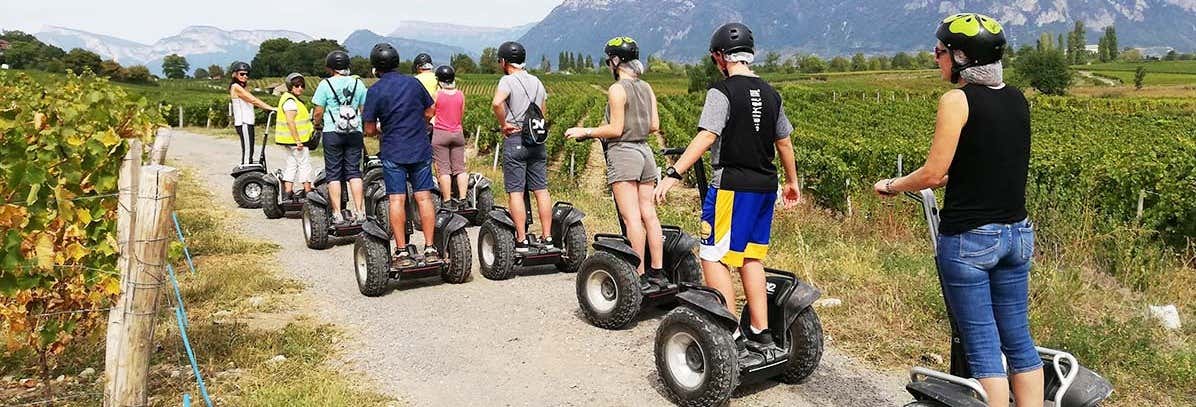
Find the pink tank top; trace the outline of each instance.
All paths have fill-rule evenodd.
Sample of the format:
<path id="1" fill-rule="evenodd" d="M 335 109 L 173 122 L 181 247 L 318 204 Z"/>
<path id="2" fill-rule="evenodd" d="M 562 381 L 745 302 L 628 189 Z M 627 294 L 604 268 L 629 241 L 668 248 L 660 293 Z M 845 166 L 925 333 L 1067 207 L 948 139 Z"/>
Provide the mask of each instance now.
<path id="1" fill-rule="evenodd" d="M 462 120 L 465 101 L 463 92 L 458 90 L 452 94 L 440 89 L 437 96 L 435 106 L 435 129 L 450 132 L 458 132 L 462 131 Z"/>

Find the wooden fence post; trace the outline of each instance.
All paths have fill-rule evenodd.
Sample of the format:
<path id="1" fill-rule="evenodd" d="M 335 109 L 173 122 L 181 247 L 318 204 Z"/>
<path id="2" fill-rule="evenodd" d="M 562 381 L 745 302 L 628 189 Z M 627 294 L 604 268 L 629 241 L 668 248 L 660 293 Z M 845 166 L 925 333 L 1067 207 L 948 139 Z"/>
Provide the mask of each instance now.
<path id="1" fill-rule="evenodd" d="M 180 128 L 184 126 L 184 118 L 183 107 L 179 105 L 178 112 L 178 126 L 176 127 L 180 127 Z"/>
<path id="2" fill-rule="evenodd" d="M 170 143 L 172 134 L 172 130 L 168 128 L 159 128 L 156 134 L 150 155 L 150 165 L 163 165 Z"/>
<path id="3" fill-rule="evenodd" d="M 131 241 L 132 231 L 136 225 L 136 210 L 140 171 L 142 167 L 142 142 L 137 139 L 127 139 L 128 151 L 124 158 L 119 172 L 118 185 L 119 192 L 118 197 L 117 247 L 119 255 L 117 262 L 117 269 L 120 274 L 121 292 L 129 292 L 128 282 L 132 264 L 131 257 Z M 106 339 L 105 366 L 105 401 L 110 400 L 115 393 L 113 387 L 119 351 L 118 342 L 124 322 L 125 313 L 116 311 L 124 308 L 125 303 L 123 295 L 117 301 L 109 315 Z"/>
<path id="4" fill-rule="evenodd" d="M 571 152 L 570 155 L 570 162 L 569 167 L 570 179 L 572 179 L 576 180 L 575 175 L 575 156 L 573 152 Z"/>
<path id="5" fill-rule="evenodd" d="M 211 128 L 212 119 L 213 111 L 211 107 L 209 107 L 208 114 L 206 120 L 205 128 Z"/>
<path id="6" fill-rule="evenodd" d="M 494 155 L 492 167 L 492 170 L 496 170 L 499 159 L 500 149 L 502 143 L 501 141 L 497 143 L 496 144 L 494 148 Z"/>
<path id="7" fill-rule="evenodd" d="M 115 366 L 111 382 L 112 393 L 107 397 L 105 405 L 115 407 L 147 405 L 148 369 L 153 347 L 153 334 L 164 282 L 167 250 L 172 240 L 171 215 L 174 207 L 176 187 L 179 177 L 179 170 L 159 165 L 141 167 L 140 188 L 131 251 L 131 272 L 127 281 L 122 283 L 129 290 L 122 292 L 121 307 L 110 312 L 122 313 L 124 321 L 117 331 Z"/>
<path id="8" fill-rule="evenodd" d="M 1137 203 L 1136 218 L 1137 221 L 1141 221 L 1143 215 L 1144 209 L 1144 200 L 1146 195 L 1146 191 L 1144 190 L 1140 190 Z"/>

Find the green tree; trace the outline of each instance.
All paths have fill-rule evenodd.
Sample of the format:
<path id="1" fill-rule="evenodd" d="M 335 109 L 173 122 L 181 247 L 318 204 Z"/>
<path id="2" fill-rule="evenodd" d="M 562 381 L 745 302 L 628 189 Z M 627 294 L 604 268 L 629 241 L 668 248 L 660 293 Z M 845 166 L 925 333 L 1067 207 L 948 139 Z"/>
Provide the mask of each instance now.
<path id="1" fill-rule="evenodd" d="M 148 83 L 152 81 L 152 77 L 147 67 L 141 65 L 137 65 L 126 68 L 128 72 L 127 79 L 128 82 L 137 83 Z"/>
<path id="2" fill-rule="evenodd" d="M 1120 52 L 1118 56 L 1121 61 L 1130 62 L 1140 62 L 1143 58 L 1140 50 L 1135 48 L 1126 48 Z"/>
<path id="3" fill-rule="evenodd" d="M 1147 73 L 1146 71 L 1146 67 L 1140 64 L 1136 69 L 1134 79 L 1135 89 L 1141 90 L 1144 84 L 1145 78 Z"/>
<path id="4" fill-rule="evenodd" d="M 9 64 L 11 69 L 37 69 L 45 71 L 60 72 L 64 70 L 64 66 L 61 60 L 66 54 L 62 49 L 39 41 L 33 36 L 20 31 L 3 31 L 0 35 L 0 39 L 9 42 L 9 48 L 4 55 L 5 63 Z"/>
<path id="5" fill-rule="evenodd" d="M 851 71 L 865 71 L 869 69 L 868 59 L 861 53 L 857 53 L 852 56 L 851 62 Z"/>
<path id="6" fill-rule="evenodd" d="M 830 65 L 830 71 L 835 72 L 845 72 L 850 70 L 850 64 L 849 60 L 841 56 L 837 56 L 831 60 Z"/>
<path id="7" fill-rule="evenodd" d="M 106 60 L 101 62 L 99 70 L 97 74 L 108 78 L 114 81 L 126 81 L 127 79 L 128 73 L 126 69 L 114 60 Z"/>
<path id="8" fill-rule="evenodd" d="M 798 67 L 802 73 L 820 73 L 825 72 L 828 68 L 826 63 L 816 55 L 810 54 L 812 55 L 807 55 L 801 58 Z"/>
<path id="9" fill-rule="evenodd" d="M 1063 95 L 1072 82 L 1072 73 L 1068 66 L 1068 61 L 1062 52 L 1046 51 L 1037 51 L 1028 55 L 1018 58 L 1014 67 L 1018 75 L 1024 78 L 1030 85 L 1044 94 Z"/>
<path id="10" fill-rule="evenodd" d="M 1053 45 L 1052 34 L 1043 32 L 1040 36 L 1037 42 L 1036 47 L 1036 51 L 1046 51 L 1054 49 L 1054 43 Z"/>
<path id="11" fill-rule="evenodd" d="M 185 58 L 177 54 L 170 54 L 163 58 L 162 66 L 163 72 L 167 78 L 174 79 L 181 79 L 185 78 L 187 73 L 190 69 L 190 65 Z"/>
<path id="12" fill-rule="evenodd" d="M 1119 48 L 1115 27 L 1111 25 L 1105 28 L 1105 37 L 1109 61 L 1113 61 L 1118 58 Z"/>
<path id="13" fill-rule="evenodd" d="M 94 73 L 99 73 L 101 66 L 102 60 L 100 56 L 93 52 L 79 48 L 74 48 L 68 52 L 62 60 L 66 68 L 77 74 L 81 74 L 86 71 Z"/>
<path id="14" fill-rule="evenodd" d="M 372 66 L 368 58 L 359 56 L 355 56 L 350 59 L 350 70 L 351 74 L 361 77 L 368 77 L 372 76 Z"/>
<path id="15" fill-rule="evenodd" d="M 193 77 L 196 79 L 207 79 L 210 77 L 210 73 L 204 68 L 197 68 L 194 72 Z"/>
<path id="16" fill-rule="evenodd" d="M 759 67 L 761 72 L 776 72 L 780 69 L 780 65 L 781 55 L 777 52 L 771 51 L 765 54 L 764 63 Z"/>
<path id="17" fill-rule="evenodd" d="M 1173 49 L 1168 51 L 1162 59 L 1162 60 L 1167 61 L 1174 61 L 1178 60 L 1178 56 L 1177 52 Z"/>
<path id="18" fill-rule="evenodd" d="M 546 55 L 543 55 L 539 66 L 539 70 L 542 72 L 551 72 L 551 64 Z"/>
<path id="19" fill-rule="evenodd" d="M 905 52 L 899 52 L 895 54 L 891 62 L 892 68 L 897 69 L 906 70 L 915 68 L 915 63 L 914 59 L 910 55 Z"/>
<path id="20" fill-rule="evenodd" d="M 497 49 L 493 47 L 484 48 L 478 61 L 479 71 L 481 73 L 491 74 L 498 73 L 498 69 L 497 65 L 498 61 L 497 53 Z"/>
<path id="21" fill-rule="evenodd" d="M 450 57 L 450 63 L 457 73 L 471 73 L 477 71 L 477 65 L 469 55 L 465 54 L 456 54 Z"/>
<path id="22" fill-rule="evenodd" d="M 207 69 L 210 78 L 215 80 L 219 80 L 223 78 L 224 74 L 224 70 L 220 65 L 216 64 L 211 64 Z"/>
<path id="23" fill-rule="evenodd" d="M 666 73 L 671 72 L 672 68 L 669 63 L 661 58 L 654 56 L 649 56 L 647 69 L 651 72 Z"/>
<path id="24" fill-rule="evenodd" d="M 1083 21 L 1076 21 L 1073 30 L 1069 35 L 1068 40 L 1068 63 L 1076 65 L 1087 63 L 1086 52 L 1086 33 Z"/>
<path id="25" fill-rule="evenodd" d="M 593 60 L 591 55 L 586 55 L 584 61 L 584 68 L 587 70 L 592 70 L 594 69 L 594 65 Z M 651 60 L 651 56 L 650 55 L 649 60 Z"/>
<path id="26" fill-rule="evenodd" d="M 937 67 L 937 62 L 935 59 L 934 55 L 927 51 L 920 51 L 915 57 L 915 69 L 931 69 Z"/>
<path id="27" fill-rule="evenodd" d="M 699 92 L 704 92 L 710 88 L 713 84 L 721 78 L 721 74 L 715 64 L 708 58 L 702 58 L 700 63 L 686 67 L 686 73 L 689 80 L 688 92 L 692 93 Z"/>

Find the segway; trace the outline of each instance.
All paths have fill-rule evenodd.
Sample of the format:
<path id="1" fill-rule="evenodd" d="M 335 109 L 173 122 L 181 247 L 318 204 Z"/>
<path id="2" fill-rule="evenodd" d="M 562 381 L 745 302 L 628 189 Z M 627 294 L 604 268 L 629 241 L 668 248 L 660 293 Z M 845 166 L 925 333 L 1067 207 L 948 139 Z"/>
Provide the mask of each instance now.
<path id="1" fill-rule="evenodd" d="M 433 245 L 444 258 L 438 263 L 427 263 L 414 245 L 408 244 L 405 250 L 416 262 L 415 266 L 408 268 L 397 268 L 392 265 L 393 243 L 389 218 L 389 198 L 384 189 L 369 196 L 367 206 L 375 208 L 362 227 L 363 232 L 357 238 L 354 248 L 354 268 L 359 290 L 363 295 L 371 297 L 380 296 L 386 292 L 391 281 L 439 276 L 445 283 L 458 284 L 466 282 L 471 274 L 472 262 L 470 244 L 466 228 L 470 223 L 465 217 L 442 208 L 437 208 Z M 408 214 L 404 232 L 409 242 L 414 232 L 421 229 L 418 205 L 409 184 L 405 208 Z M 435 191 L 429 191 L 435 196 Z"/>
<path id="2" fill-rule="evenodd" d="M 472 226 L 480 226 L 488 217 L 490 211 L 494 209 L 494 198 L 492 190 L 492 184 L 490 180 L 479 173 L 469 173 L 467 181 L 468 182 L 466 196 L 464 197 L 457 196 L 457 181 L 456 177 L 452 177 L 451 186 L 452 188 L 451 195 L 458 199 L 463 199 L 466 205 L 455 210 L 454 212 L 464 217 L 470 221 Z"/>
<path id="3" fill-rule="evenodd" d="M 232 190 L 232 196 L 238 207 L 248 209 L 257 209 L 262 207 L 263 190 L 266 183 L 265 178 L 268 172 L 265 157 L 265 151 L 268 144 L 269 132 L 276 112 L 270 112 L 267 116 L 266 127 L 262 130 L 263 136 L 259 158 L 256 163 L 240 164 L 234 167 L 230 174 L 234 179 Z"/>
<path id="4" fill-rule="evenodd" d="M 554 204 L 552 212 L 551 234 L 555 245 L 563 245 L 563 247 L 555 246 L 551 249 L 544 247 L 540 236 L 530 233 L 532 222 L 531 190 L 524 193 L 527 235 L 531 247 L 527 253 L 519 253 L 515 251 L 515 225 L 508 209 L 500 206 L 495 206 L 488 213 L 479 230 L 478 243 L 478 254 L 481 274 L 490 280 L 505 280 L 514 277 L 517 268 L 553 265 L 561 272 L 575 272 L 587 254 L 586 242 L 587 236 L 582 220 L 585 214 L 570 203 L 559 201 Z"/>
<path id="5" fill-rule="evenodd" d="M 972 378 L 960 337 L 954 320 L 948 307 L 948 318 L 951 324 L 951 352 L 949 374 L 922 367 L 913 367 L 910 372 L 910 382 L 905 389 L 916 399 L 906 407 L 986 407 L 990 399 L 978 381 Z M 1037 350 L 1044 363 L 1045 399 L 1057 407 L 1094 407 L 1111 395 L 1113 388 L 1107 380 L 1098 374 L 1080 365 L 1075 357 L 1070 353 L 1038 346 Z M 905 192 L 906 196 L 920 203 L 922 207 L 932 245 L 937 250 L 939 219 L 939 210 L 934 192 L 929 189 L 922 189 L 919 193 Z M 902 173 L 900 159 L 897 172 Z"/>
<path id="6" fill-rule="evenodd" d="M 664 240 L 664 267 L 667 280 L 664 285 L 652 284 L 650 289 L 642 291 L 636 270 L 640 262 L 640 258 L 631 247 L 630 241 L 626 238 L 627 230 L 616 203 L 615 207 L 620 227 L 621 234 L 596 234 L 592 246 L 595 252 L 580 264 L 576 282 L 576 292 L 579 305 L 587 320 L 593 325 L 608 329 L 621 329 L 631 322 L 644 308 L 661 305 L 676 303 L 676 296 L 681 290 L 681 283 L 701 284 L 702 269 L 695 253 L 698 240 L 682 231 L 678 226 L 662 225 Z M 696 181 L 700 186 L 706 183 L 704 169 L 700 162 L 695 168 Z M 681 154 L 685 148 L 662 149 L 662 154 L 668 156 Z M 650 253 L 645 251 L 644 266 L 651 263 Z M 606 141 L 600 141 L 605 155 L 608 147 Z M 704 201 L 706 191 L 699 187 L 699 193 Z"/>
<path id="7" fill-rule="evenodd" d="M 823 352 L 823 333 L 821 323 L 812 305 L 821 294 L 816 288 L 798 279 L 793 273 L 765 267 L 769 324 L 774 342 L 784 352 L 777 357 L 748 365 L 741 363 L 733 336 L 737 327 L 746 333 L 750 328 L 750 309 L 745 306 L 738 321 L 727 308 L 727 300 L 715 289 L 686 282 L 680 283 L 682 291 L 675 295 L 681 304 L 669 312 L 658 327 L 655 340 L 655 365 L 667 391 L 680 404 L 688 406 L 712 406 L 725 404 L 739 385 L 774 379 L 791 384 L 804 380 L 817 368 Z M 700 160 L 694 168 L 702 168 Z"/>
<path id="8" fill-rule="evenodd" d="M 332 210 L 327 182 L 316 188 L 303 204 L 302 215 L 302 221 L 304 236 L 307 247 L 317 250 L 323 250 L 331 247 L 331 237 L 344 238 L 357 236 L 362 230 L 362 222 L 347 222 L 340 225 L 332 225 Z M 384 191 L 380 158 L 373 156 L 367 156 L 363 154 L 363 195 L 369 197 L 371 192 L 380 188 Z M 340 199 L 343 216 L 348 212 L 347 206 L 350 201 L 350 187 L 346 181 L 342 187 Z M 373 208 L 367 201 L 365 210 L 368 217 Z"/>

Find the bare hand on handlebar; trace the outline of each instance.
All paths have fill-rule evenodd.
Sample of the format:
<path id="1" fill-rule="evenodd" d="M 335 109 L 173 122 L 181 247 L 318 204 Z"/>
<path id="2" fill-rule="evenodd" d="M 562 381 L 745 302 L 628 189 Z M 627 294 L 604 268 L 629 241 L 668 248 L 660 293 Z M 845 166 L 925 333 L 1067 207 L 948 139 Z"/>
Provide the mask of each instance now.
<path id="1" fill-rule="evenodd" d="M 671 177 L 663 177 L 656 187 L 654 195 L 655 195 L 655 200 L 658 205 L 664 203 L 668 192 L 679 180 Z"/>
<path id="2" fill-rule="evenodd" d="M 574 127 L 566 130 L 564 134 L 567 139 L 578 141 L 584 141 L 594 137 L 591 135 L 587 134 L 586 129 L 582 127 Z"/>
<path id="3" fill-rule="evenodd" d="M 892 185 L 897 179 L 882 179 L 874 184 L 874 192 L 883 197 L 892 197 L 896 196 L 899 192 L 892 190 Z"/>

